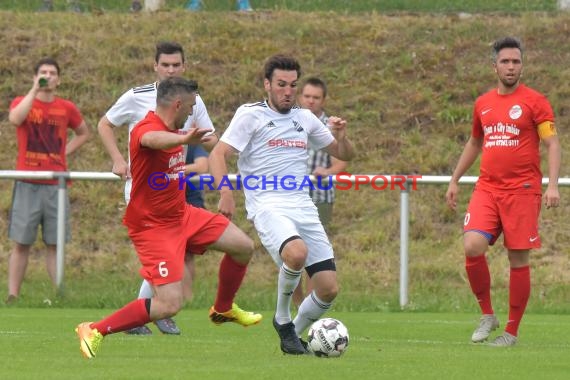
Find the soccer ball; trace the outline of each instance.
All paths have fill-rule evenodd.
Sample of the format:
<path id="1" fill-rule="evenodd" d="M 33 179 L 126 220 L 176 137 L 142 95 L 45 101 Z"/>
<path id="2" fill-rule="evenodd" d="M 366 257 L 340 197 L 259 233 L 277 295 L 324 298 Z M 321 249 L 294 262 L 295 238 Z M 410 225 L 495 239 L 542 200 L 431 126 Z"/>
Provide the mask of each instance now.
<path id="1" fill-rule="evenodd" d="M 315 321 L 308 330 L 308 346 L 310 351 L 317 357 L 340 357 L 346 350 L 349 343 L 349 336 L 348 331 L 345 325 L 337 319 L 329 318 L 326 318 Z"/>

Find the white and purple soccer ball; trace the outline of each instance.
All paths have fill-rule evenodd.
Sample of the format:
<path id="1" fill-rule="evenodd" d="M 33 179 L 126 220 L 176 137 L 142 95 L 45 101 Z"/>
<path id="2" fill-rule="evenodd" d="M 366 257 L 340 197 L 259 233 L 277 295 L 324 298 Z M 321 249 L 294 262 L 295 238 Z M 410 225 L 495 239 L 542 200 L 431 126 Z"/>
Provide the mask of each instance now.
<path id="1" fill-rule="evenodd" d="M 349 335 L 346 326 L 338 320 L 333 318 L 324 318 L 318 320 L 312 324 L 308 331 L 308 345 L 311 352 L 318 357 L 340 357 L 346 350 L 349 343 Z"/>

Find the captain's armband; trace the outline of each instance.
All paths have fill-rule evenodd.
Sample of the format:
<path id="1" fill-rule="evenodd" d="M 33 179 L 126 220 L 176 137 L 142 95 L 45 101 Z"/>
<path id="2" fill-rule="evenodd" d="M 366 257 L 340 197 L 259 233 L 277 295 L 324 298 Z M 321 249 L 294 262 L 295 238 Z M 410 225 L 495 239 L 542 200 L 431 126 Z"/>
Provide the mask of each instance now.
<path id="1" fill-rule="evenodd" d="M 557 135 L 556 127 L 555 126 L 554 122 L 550 121 L 545 121 L 541 123 L 540 123 L 537 128 L 538 133 L 541 140 L 549 137 Z"/>

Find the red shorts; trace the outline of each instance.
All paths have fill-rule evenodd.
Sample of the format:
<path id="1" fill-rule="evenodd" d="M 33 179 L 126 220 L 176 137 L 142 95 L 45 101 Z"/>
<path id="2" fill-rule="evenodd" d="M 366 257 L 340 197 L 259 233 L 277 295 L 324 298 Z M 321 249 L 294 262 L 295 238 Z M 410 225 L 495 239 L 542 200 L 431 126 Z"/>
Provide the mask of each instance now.
<path id="1" fill-rule="evenodd" d="M 142 265 L 140 272 L 142 277 L 154 285 L 159 285 L 181 281 L 184 273 L 184 257 L 186 252 L 203 255 L 207 248 L 218 240 L 231 222 L 220 214 L 216 214 L 202 208 L 186 205 L 185 212 L 181 223 L 176 225 L 158 226 L 143 230 L 129 229 L 129 235 L 134 245 Z"/>
<path id="2" fill-rule="evenodd" d="M 464 232 L 472 231 L 479 232 L 489 238 L 489 244 L 493 245 L 502 232 L 504 236 L 504 246 L 508 249 L 523 250 L 540 247 L 541 243 L 538 231 L 538 220 L 541 208 L 541 194 L 511 194 L 493 193 L 483 190 L 474 189 L 464 220 Z"/>

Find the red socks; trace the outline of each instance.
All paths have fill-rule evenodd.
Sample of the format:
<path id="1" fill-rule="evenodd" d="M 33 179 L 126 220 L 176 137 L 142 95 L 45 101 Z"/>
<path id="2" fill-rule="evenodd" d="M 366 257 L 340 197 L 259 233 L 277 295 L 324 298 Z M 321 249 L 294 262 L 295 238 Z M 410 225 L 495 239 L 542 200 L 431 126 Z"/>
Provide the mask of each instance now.
<path id="1" fill-rule="evenodd" d="M 103 319 L 98 322 L 92 323 L 90 327 L 93 329 L 97 329 L 103 336 L 110 334 L 128 330 L 132 328 L 142 326 L 149 322 L 150 322 L 149 314 L 145 306 L 146 299 L 138 299 L 129 303 L 111 315 Z"/>
<path id="2" fill-rule="evenodd" d="M 138 299 L 129 303 L 109 316 L 97 322 L 92 323 L 90 327 L 99 331 L 102 335 L 106 335 L 128 330 L 135 327 L 142 326 L 151 321 L 146 303 L 151 300 L 143 299 Z M 219 273 L 219 281 L 216 301 L 214 305 L 215 310 L 219 312 L 225 312 L 230 310 L 236 293 L 240 286 L 246 273 L 247 265 L 240 264 L 233 260 L 229 255 L 225 254 L 220 264 Z"/>
<path id="3" fill-rule="evenodd" d="M 491 289 L 491 282 L 489 270 L 485 255 L 483 253 L 482 255 L 473 257 L 467 256 L 465 266 L 470 285 L 473 293 L 476 297 L 481 309 L 482 314 L 495 314 L 492 307 L 490 287 Z"/>
<path id="4" fill-rule="evenodd" d="M 509 319 L 504 330 L 512 335 L 517 336 L 518 332 L 518 328 L 522 319 L 530 294 L 531 289 L 530 276 L 530 266 L 524 266 L 526 267 L 512 268 L 510 270 L 509 301 Z"/>
<path id="5" fill-rule="evenodd" d="M 518 335 L 518 329 L 527 305 L 531 290 L 530 277 L 530 266 L 510 269 L 509 300 L 509 316 L 505 331 L 514 336 Z M 472 291 L 476 297 L 481 309 L 482 314 L 494 314 L 491 301 L 490 288 L 491 283 L 489 271 L 485 255 L 473 257 L 466 257 L 466 262 L 465 266 Z"/>
<path id="6" fill-rule="evenodd" d="M 247 265 L 243 265 L 236 262 L 227 254 L 225 254 L 222 259 L 220 264 L 218 278 L 218 287 L 216 299 L 214 306 L 215 311 L 222 313 L 228 311 L 232 308 L 232 304 L 236 294 L 245 276 L 247 268 Z"/>

